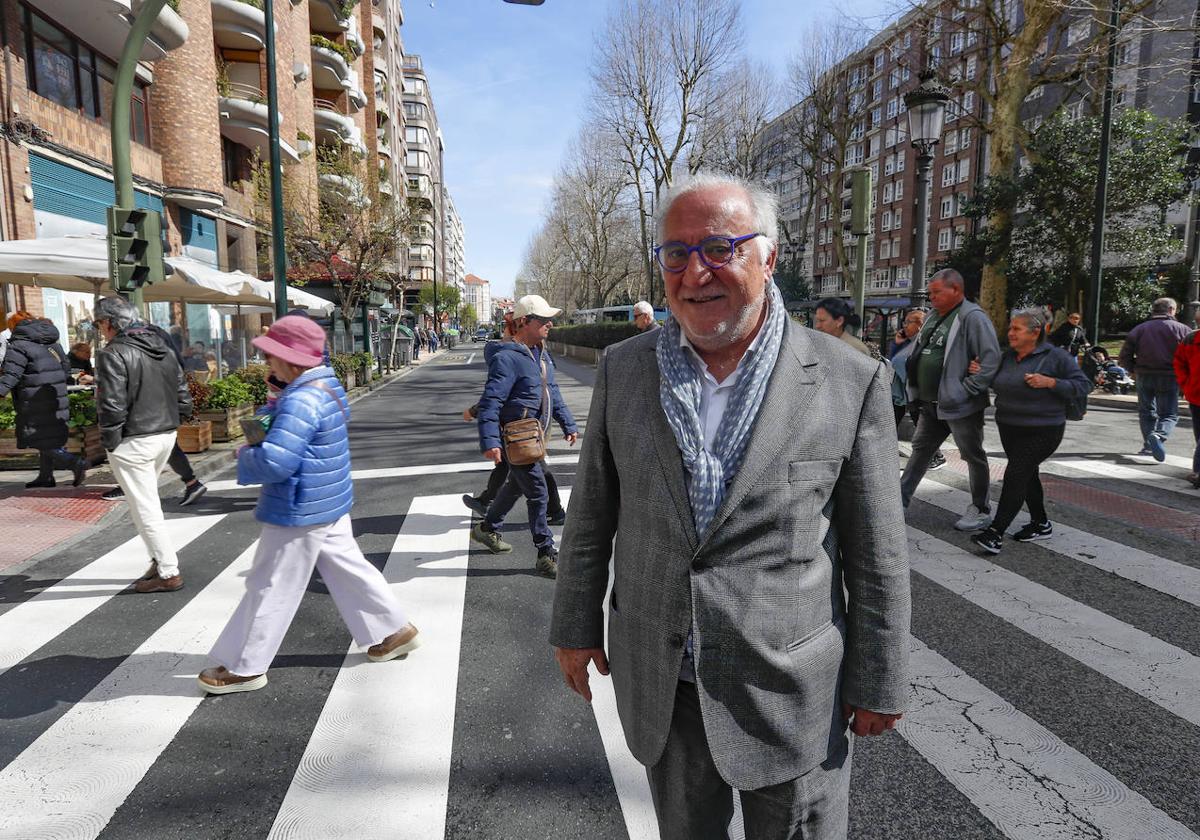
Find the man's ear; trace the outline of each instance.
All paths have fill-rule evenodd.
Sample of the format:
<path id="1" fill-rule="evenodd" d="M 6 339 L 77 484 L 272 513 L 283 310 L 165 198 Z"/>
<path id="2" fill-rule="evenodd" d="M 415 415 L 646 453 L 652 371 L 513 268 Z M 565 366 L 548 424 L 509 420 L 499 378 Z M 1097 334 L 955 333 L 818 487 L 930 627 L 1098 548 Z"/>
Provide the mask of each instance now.
<path id="1" fill-rule="evenodd" d="M 764 266 L 768 283 L 773 275 L 776 267 L 777 257 L 777 248 L 773 247 L 765 262 Z"/>

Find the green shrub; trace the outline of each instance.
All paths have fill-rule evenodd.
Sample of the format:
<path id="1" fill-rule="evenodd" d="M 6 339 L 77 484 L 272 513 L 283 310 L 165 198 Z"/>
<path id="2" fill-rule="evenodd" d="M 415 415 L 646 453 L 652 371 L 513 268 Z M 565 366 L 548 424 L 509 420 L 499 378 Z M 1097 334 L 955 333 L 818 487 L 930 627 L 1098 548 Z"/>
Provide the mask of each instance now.
<path id="1" fill-rule="evenodd" d="M 600 322 L 602 323 L 559 326 L 553 326 L 549 338 L 553 341 L 575 346 L 602 349 L 638 334 L 639 330 L 633 322 Z"/>
<path id="2" fill-rule="evenodd" d="M 202 405 L 196 406 L 196 410 L 211 411 L 221 411 L 253 403 L 253 396 L 250 386 L 236 376 L 231 375 L 207 383 L 208 394 Z"/>
<path id="3" fill-rule="evenodd" d="M 265 364 L 251 364 L 235 371 L 231 374 L 244 382 L 249 388 L 255 404 L 260 405 L 267 403 L 269 389 L 266 380 L 270 373 L 270 367 Z"/>
<path id="4" fill-rule="evenodd" d="M 354 354 L 336 354 L 331 356 L 331 363 L 335 373 L 344 388 L 348 389 L 348 380 L 350 371 L 356 368 L 357 362 Z"/>
<path id="5" fill-rule="evenodd" d="M 73 392 L 68 395 L 69 403 L 69 417 L 68 424 L 69 428 L 79 428 L 96 425 L 98 421 L 97 410 L 94 392 L 90 391 Z"/>
<path id="6" fill-rule="evenodd" d="M 374 356 L 369 352 L 363 351 L 354 354 L 358 368 L 365 368 L 369 369 L 373 367 L 375 363 Z"/>
<path id="7" fill-rule="evenodd" d="M 0 430 L 15 430 L 16 420 L 15 406 L 10 396 L 0 398 Z"/>
<path id="8" fill-rule="evenodd" d="M 352 51 L 347 47 L 321 35 L 311 35 L 310 42 L 312 46 L 318 47 L 330 50 L 338 54 L 349 64 L 353 63 L 355 57 Z"/>

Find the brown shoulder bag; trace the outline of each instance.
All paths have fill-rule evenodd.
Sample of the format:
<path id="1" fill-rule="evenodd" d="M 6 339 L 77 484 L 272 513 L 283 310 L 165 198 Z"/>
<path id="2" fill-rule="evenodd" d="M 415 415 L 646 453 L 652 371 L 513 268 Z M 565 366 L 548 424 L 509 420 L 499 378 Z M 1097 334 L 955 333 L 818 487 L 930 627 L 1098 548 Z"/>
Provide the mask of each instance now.
<path id="1" fill-rule="evenodd" d="M 545 456 L 545 435 L 547 429 L 537 417 L 524 416 L 520 419 L 511 421 L 503 425 L 501 435 L 506 459 L 510 465 L 525 466 L 540 462 Z M 543 358 L 540 364 L 541 382 L 542 386 L 541 413 L 548 415 L 548 388 L 545 362 Z M 526 347 L 531 356 L 533 352 Z"/>

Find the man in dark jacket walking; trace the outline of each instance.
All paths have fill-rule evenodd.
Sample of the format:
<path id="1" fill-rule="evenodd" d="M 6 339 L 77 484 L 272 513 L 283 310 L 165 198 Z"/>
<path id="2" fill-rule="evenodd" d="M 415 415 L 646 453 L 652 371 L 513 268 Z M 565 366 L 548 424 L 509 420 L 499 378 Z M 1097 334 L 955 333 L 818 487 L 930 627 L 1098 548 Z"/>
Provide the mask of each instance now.
<path id="1" fill-rule="evenodd" d="M 1191 332 L 1187 326 L 1175 319 L 1176 301 L 1168 296 L 1153 301 L 1151 308 L 1151 317 L 1130 331 L 1120 351 L 1119 364 L 1134 373 L 1137 388 L 1139 421 L 1143 444 L 1139 455 L 1151 455 L 1159 462 L 1165 461 L 1166 453 L 1164 443 L 1178 422 L 1178 386 L 1174 370 L 1174 355 L 1178 346 Z"/>
<path id="2" fill-rule="evenodd" d="M 83 480 L 87 467 L 86 460 L 65 450 L 68 434 L 69 405 L 67 387 L 70 369 L 67 357 L 60 346 L 58 330 L 50 320 L 34 318 L 23 312 L 10 317 L 11 338 L 0 371 L 0 397 L 13 393 L 18 447 L 39 450 L 39 474 L 26 488 L 55 488 L 54 469 L 71 470 L 74 478 L 73 485 L 78 486 Z"/>
<path id="3" fill-rule="evenodd" d="M 137 311 L 124 298 L 103 298 L 96 306 L 95 325 L 107 342 L 96 361 L 97 406 L 102 438 L 115 478 L 129 500 L 131 516 L 152 560 L 149 570 L 134 586 L 138 593 L 176 591 L 183 585 L 176 555 L 162 512 L 157 483 L 159 474 L 166 465 L 175 444 L 180 418 L 191 415 L 191 397 L 175 354 L 162 337 L 139 319 Z"/>
<path id="4" fill-rule="evenodd" d="M 518 300 L 514 309 L 514 341 L 500 344 L 489 362 L 488 379 L 479 403 L 478 424 L 482 451 L 485 457 L 498 464 L 503 456 L 502 428 L 506 423 L 527 418 L 538 418 L 543 430 L 543 440 L 552 416 L 561 427 L 567 442 L 573 446 L 577 438 L 577 426 L 555 382 L 553 364 L 543 346 L 554 320 L 562 311 L 551 307 L 541 296 L 529 295 Z M 536 569 L 548 577 L 557 577 L 557 552 L 547 518 L 548 492 L 543 465 L 540 461 L 529 465 L 510 464 L 509 477 L 490 506 L 482 522 L 473 528 L 471 536 L 495 554 L 512 551 L 512 546 L 500 539 L 498 531 L 505 517 L 520 496 L 526 496 L 530 528 L 538 555 Z"/>

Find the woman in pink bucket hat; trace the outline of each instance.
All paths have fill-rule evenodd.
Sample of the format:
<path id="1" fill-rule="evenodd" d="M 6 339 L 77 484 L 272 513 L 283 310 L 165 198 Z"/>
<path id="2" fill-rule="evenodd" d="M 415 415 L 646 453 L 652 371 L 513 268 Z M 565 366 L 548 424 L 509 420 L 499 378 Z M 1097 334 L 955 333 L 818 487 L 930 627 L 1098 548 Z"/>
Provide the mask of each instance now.
<path id="1" fill-rule="evenodd" d="M 419 645 L 418 631 L 408 620 L 381 573 L 365 559 L 354 538 L 349 514 L 353 501 L 345 394 L 332 369 L 323 362 L 325 332 L 317 323 L 303 316 L 284 316 L 251 343 L 265 354 L 274 378 L 287 385 L 278 396 L 264 441 L 238 449 L 238 484 L 262 484 L 255 517 L 264 524 L 244 596 L 210 653 L 218 665 L 202 671 L 197 680 L 209 695 L 251 691 L 267 685 L 266 673 L 301 602 L 315 565 L 353 637 L 372 661 L 381 662 L 405 656 Z"/>

